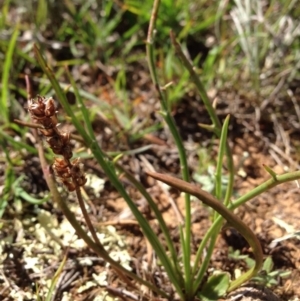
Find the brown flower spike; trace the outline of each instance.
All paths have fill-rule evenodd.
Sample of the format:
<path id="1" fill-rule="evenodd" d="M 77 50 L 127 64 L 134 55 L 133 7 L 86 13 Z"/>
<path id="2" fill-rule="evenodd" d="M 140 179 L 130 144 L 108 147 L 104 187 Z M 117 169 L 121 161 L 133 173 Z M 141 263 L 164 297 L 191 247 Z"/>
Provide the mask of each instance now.
<path id="1" fill-rule="evenodd" d="M 67 132 L 61 132 L 58 128 L 58 123 L 56 113 L 55 103 L 52 97 L 48 98 L 38 96 L 37 100 L 33 99 L 28 100 L 28 107 L 31 117 L 34 122 L 43 126 L 43 129 L 39 130 L 43 136 L 45 136 L 46 140 L 54 154 L 63 156 L 60 158 L 56 158 L 53 167 L 56 175 L 69 191 L 73 191 L 80 186 L 84 186 L 86 182 L 86 178 L 83 171 L 83 166 L 78 159 L 70 161 L 73 155 L 70 143 L 70 134 Z"/>

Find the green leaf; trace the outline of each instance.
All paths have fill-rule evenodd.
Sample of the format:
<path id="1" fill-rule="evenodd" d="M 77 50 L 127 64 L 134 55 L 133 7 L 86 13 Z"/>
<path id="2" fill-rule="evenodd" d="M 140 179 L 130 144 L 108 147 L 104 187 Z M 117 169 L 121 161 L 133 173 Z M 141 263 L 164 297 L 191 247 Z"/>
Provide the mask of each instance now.
<path id="1" fill-rule="evenodd" d="M 222 273 L 215 275 L 211 276 L 203 287 L 202 291 L 198 294 L 198 297 L 203 301 L 215 301 L 217 300 L 224 295 L 225 295 L 229 286 L 230 279 L 228 274 L 226 273 Z"/>
<path id="2" fill-rule="evenodd" d="M 122 126 L 123 129 L 128 130 L 130 129 L 131 123 L 129 118 L 118 109 L 116 108 L 114 108 L 113 111 L 114 114 L 116 119 L 117 119 L 118 123 Z"/>
<path id="3" fill-rule="evenodd" d="M 272 270 L 274 266 L 274 264 L 272 259 L 269 255 L 264 262 L 263 267 L 262 269 L 266 271 L 268 273 L 270 273 Z"/>
<path id="4" fill-rule="evenodd" d="M 21 186 L 21 182 L 24 180 L 25 176 L 26 175 L 22 175 L 17 179 L 16 179 L 12 185 L 12 189 L 14 193 L 14 196 L 19 199 L 20 197 L 26 201 L 32 204 L 39 205 L 44 203 L 48 200 L 50 199 L 50 195 L 45 196 L 43 199 L 37 199 L 28 194 Z"/>

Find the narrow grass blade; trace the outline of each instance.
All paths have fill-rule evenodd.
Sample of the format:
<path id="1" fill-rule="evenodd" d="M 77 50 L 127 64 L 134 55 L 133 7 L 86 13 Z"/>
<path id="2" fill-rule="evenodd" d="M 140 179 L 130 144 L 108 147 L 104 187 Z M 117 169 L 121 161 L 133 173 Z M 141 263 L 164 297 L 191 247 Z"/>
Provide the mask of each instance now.
<path id="1" fill-rule="evenodd" d="M 220 139 L 220 145 L 218 155 L 216 171 L 215 180 L 215 190 L 216 188 L 215 194 L 217 199 L 222 200 L 222 173 L 223 159 L 226 148 L 227 137 L 229 122 L 230 117 L 228 115 L 225 120 L 222 129 Z"/>
<path id="2" fill-rule="evenodd" d="M 13 183 L 15 179 L 15 177 L 12 166 L 10 165 L 6 168 L 4 180 L 5 178 L 3 189 L 0 200 L 0 219 L 1 219 L 5 211 L 5 209 L 7 205 L 12 192 L 11 193 Z"/>
<path id="3" fill-rule="evenodd" d="M 2 83 L 0 105 L 0 111 L 4 122 L 9 122 L 9 96 L 10 98 L 9 91 L 9 74 L 11 70 L 12 63 L 14 51 L 18 36 L 19 36 L 19 26 L 17 25 L 10 40 L 7 51 L 5 55 L 5 60 L 3 68 L 2 79 Z"/>
<path id="4" fill-rule="evenodd" d="M 37 154 L 37 152 L 36 148 L 32 147 L 27 144 L 20 141 L 15 140 L 14 138 L 7 134 L 3 131 L 1 132 L 0 133 L 0 137 L 1 137 L 8 141 L 15 149 L 20 150 L 24 149 L 30 153 L 35 154 Z"/>
<path id="5" fill-rule="evenodd" d="M 65 255 L 59 267 L 51 281 L 50 287 L 46 296 L 46 297 L 45 301 L 51 301 L 52 299 L 53 293 L 55 289 L 56 283 L 57 283 L 60 276 L 66 263 L 67 257 L 66 255 Z"/>
<path id="6" fill-rule="evenodd" d="M 1 29 L 5 26 L 6 22 L 6 19 L 9 11 L 9 7 L 11 0 L 5 0 L 1 2 L 2 6 L 2 11 L 0 15 L 0 29 Z"/>
<path id="7" fill-rule="evenodd" d="M 45 20 L 47 19 L 48 9 L 47 1 L 45 0 L 39 0 L 37 4 L 36 17 L 35 19 L 37 28 L 40 28 L 44 23 L 45 25 Z"/>

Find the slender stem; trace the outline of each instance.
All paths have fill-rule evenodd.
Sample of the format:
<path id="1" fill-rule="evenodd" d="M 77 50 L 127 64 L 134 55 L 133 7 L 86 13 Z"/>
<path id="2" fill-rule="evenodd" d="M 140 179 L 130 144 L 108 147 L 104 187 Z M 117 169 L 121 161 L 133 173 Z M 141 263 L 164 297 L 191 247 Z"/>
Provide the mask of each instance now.
<path id="1" fill-rule="evenodd" d="M 35 123 L 22 121 L 23 120 L 14 119 L 14 122 L 17 124 L 32 128 L 39 129 L 45 130 L 44 129 L 46 128 L 43 125 Z M 82 143 L 84 143 L 84 140 L 79 136 L 75 134 L 71 133 L 70 134 L 70 138 Z"/>
<path id="2" fill-rule="evenodd" d="M 172 43 L 175 49 L 176 54 L 178 55 L 185 67 L 189 72 L 191 77 L 195 84 L 198 90 L 204 104 L 209 114 L 215 129 L 216 130 L 220 132 L 221 128 L 221 124 L 219 119 L 216 113 L 216 111 L 212 105 L 207 94 L 204 86 L 200 80 L 199 76 L 196 73 L 193 66 L 183 52 L 180 45 L 177 41 L 173 32 L 171 31 L 170 35 Z"/>
<path id="3" fill-rule="evenodd" d="M 84 218 L 88 228 L 93 238 L 95 243 L 100 246 L 101 246 L 102 249 L 104 249 L 98 237 L 94 227 L 91 221 L 85 206 L 85 204 L 83 200 L 81 192 L 81 188 L 79 184 L 78 183 L 76 176 L 72 174 L 72 182 L 73 182 L 75 186 L 75 190 L 78 202 Z M 72 169 L 72 164 L 69 158 L 68 158 L 64 156 L 64 159 L 67 163 L 70 170 Z"/>
<path id="4" fill-rule="evenodd" d="M 261 184 L 260 185 L 244 195 L 240 197 L 229 206 L 229 209 L 233 210 L 243 204 L 266 191 L 280 184 L 300 179 L 300 171 L 297 171 L 293 172 L 287 173 L 280 175 L 275 176 L 277 177 L 273 177 Z"/>
<path id="5" fill-rule="evenodd" d="M 84 203 L 81 192 L 81 188 L 77 186 L 75 190 L 79 205 L 88 228 L 94 240 L 97 245 L 102 245 L 98 237 L 94 227 L 90 219 Z"/>
<path id="6" fill-rule="evenodd" d="M 146 49 L 149 68 L 152 79 L 158 93 L 161 106 L 162 110 L 162 115 L 169 128 L 172 135 L 176 144 L 179 154 L 182 176 L 185 181 L 189 182 L 189 173 L 186 155 L 182 140 L 176 127 L 175 122 L 169 111 L 167 102 L 165 94 L 160 87 L 157 74 L 155 65 L 154 46 L 154 35 L 155 25 L 159 8 L 160 0 L 155 0 L 154 2 L 149 25 L 148 30 Z M 184 267 L 185 277 L 185 289 L 187 297 L 190 298 L 190 296 L 192 285 L 190 269 L 191 269 L 190 265 L 191 251 L 190 247 L 191 245 L 191 214 L 190 195 L 185 193 L 185 237 L 182 236 L 181 243 L 183 254 Z"/>

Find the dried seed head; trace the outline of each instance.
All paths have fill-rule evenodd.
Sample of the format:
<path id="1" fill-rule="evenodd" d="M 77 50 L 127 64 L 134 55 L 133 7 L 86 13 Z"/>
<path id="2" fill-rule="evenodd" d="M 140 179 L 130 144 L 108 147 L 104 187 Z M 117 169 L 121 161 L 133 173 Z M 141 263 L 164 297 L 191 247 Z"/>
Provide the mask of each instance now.
<path id="1" fill-rule="evenodd" d="M 56 131 L 52 128 L 48 128 L 50 129 L 39 129 L 42 134 L 46 137 L 50 137 L 55 135 L 56 133 Z"/>
<path id="2" fill-rule="evenodd" d="M 70 168 L 68 167 L 68 163 L 62 158 L 55 158 L 53 166 L 53 168 L 55 172 L 59 177 L 66 178 L 70 178 L 71 176 Z"/>
<path id="3" fill-rule="evenodd" d="M 73 181 L 71 171 L 67 161 L 63 158 L 55 158 L 54 164 L 53 165 L 53 169 L 56 175 L 56 176 L 69 191 L 73 191 L 76 189 L 76 185 Z"/>
<path id="4" fill-rule="evenodd" d="M 72 182 L 68 180 L 64 179 L 61 180 L 62 182 L 68 190 L 68 191 L 73 192 L 71 191 L 75 191 L 76 187 L 76 185 Z"/>
<path id="5" fill-rule="evenodd" d="M 33 99 L 28 100 L 28 109 L 30 113 L 33 118 L 41 118 L 45 116 L 45 105 L 42 97 L 38 96 L 37 102 Z"/>
<path id="6" fill-rule="evenodd" d="M 45 100 L 45 111 L 44 111 L 46 116 L 48 117 L 53 116 L 56 114 L 55 104 L 53 99 L 51 96 L 49 99 Z"/>
<path id="7" fill-rule="evenodd" d="M 71 146 L 68 144 L 69 145 L 65 145 L 61 153 L 61 155 L 65 156 L 64 157 L 64 158 L 69 159 L 71 159 L 73 155 Z"/>
<path id="8" fill-rule="evenodd" d="M 83 165 L 80 161 L 80 159 L 75 159 L 72 163 L 71 173 L 72 177 L 76 182 L 79 186 L 84 186 L 87 181 L 87 180 L 84 173 L 83 169 Z"/>
<path id="9" fill-rule="evenodd" d="M 70 141 L 70 133 L 68 132 L 61 132 L 60 135 L 64 145 L 68 145 Z"/>
<path id="10" fill-rule="evenodd" d="M 75 159 L 73 162 L 69 163 L 64 159 L 66 158 L 55 158 L 54 164 L 53 165 L 53 169 L 56 175 L 69 191 L 73 191 L 79 186 L 84 186 L 87 181 L 83 169 L 83 165 L 80 161 L 79 159 Z"/>
<path id="11" fill-rule="evenodd" d="M 46 139 L 47 142 L 55 154 L 61 154 L 62 151 L 64 146 L 62 141 L 58 135 L 53 135 L 55 136 L 51 136 Z"/>
<path id="12" fill-rule="evenodd" d="M 34 122 L 38 123 L 44 126 L 46 130 L 55 127 L 57 123 L 55 107 L 55 104 L 53 98 L 49 98 L 47 99 L 43 97 L 39 96 L 38 95 L 37 100 L 33 99 L 28 100 L 28 109 Z"/>
<path id="13" fill-rule="evenodd" d="M 47 99 L 38 95 L 37 99 L 32 99 L 28 100 L 28 109 L 33 120 L 45 128 L 39 130 L 46 138 L 47 142 L 55 154 L 63 156 L 63 158 L 55 158 L 53 166 L 54 173 L 69 191 L 74 191 L 76 188 L 85 184 L 87 180 L 83 171 L 83 164 L 77 159 L 72 162 L 69 162 L 73 155 L 70 143 L 70 135 L 68 132 L 64 133 L 59 131 L 58 126 L 58 122 L 56 117 L 56 113 L 55 103 L 52 97 Z"/>
<path id="14" fill-rule="evenodd" d="M 43 125 L 45 129 L 51 129 L 55 128 L 57 122 L 56 119 L 49 117 L 44 117 L 40 119 L 35 118 L 37 123 L 39 123 Z"/>

